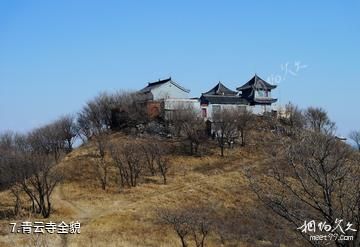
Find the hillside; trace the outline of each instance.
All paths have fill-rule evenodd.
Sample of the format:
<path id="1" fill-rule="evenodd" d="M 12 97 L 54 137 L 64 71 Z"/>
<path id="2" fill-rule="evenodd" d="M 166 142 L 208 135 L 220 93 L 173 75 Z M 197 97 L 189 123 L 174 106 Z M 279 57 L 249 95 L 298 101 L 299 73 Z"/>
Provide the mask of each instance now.
<path id="1" fill-rule="evenodd" d="M 276 140 L 270 133 L 265 142 L 263 134 L 252 132 L 247 146 L 225 150 L 225 157 L 220 157 L 218 149 L 214 142 L 205 155 L 197 157 L 175 152 L 170 157 L 171 165 L 167 185 L 163 185 L 160 177 L 145 177 L 136 188 L 120 188 L 117 184 L 115 167 L 111 170 L 110 185 L 106 191 L 101 190 L 99 183 L 94 177 L 94 168 L 88 155 L 94 147 L 92 142 L 75 150 L 66 157 L 57 167 L 62 170 L 65 178 L 52 194 L 53 213 L 49 219 L 34 218 L 30 216 L 17 219 L 10 222 L 34 221 L 38 220 L 46 222 L 77 221 L 81 222 L 81 234 L 75 235 L 45 235 L 37 238 L 32 235 L 14 234 L 9 234 L 10 230 L 9 220 L 1 219 L 0 246 L 180 246 L 180 241 L 171 227 L 164 224 L 160 221 L 157 212 L 165 208 L 169 209 L 182 208 L 192 205 L 200 205 L 211 206 L 219 219 L 229 223 L 231 229 L 236 231 L 225 239 L 212 230 L 206 241 L 206 246 L 303 246 L 293 235 L 293 229 L 287 228 L 285 223 L 280 219 L 264 208 L 250 188 L 244 171 L 249 168 L 260 174 L 268 168 L 264 164 L 267 158 L 268 147 L 263 144 Z M 9 191 L 1 193 L 1 206 L 11 208 L 14 200 Z M 117 133 L 110 136 L 112 141 L 120 142 L 134 138 Z M 181 149 L 180 141 L 163 138 L 162 142 L 170 142 Z M 190 241 L 190 246 L 195 246 L 194 242 Z M 257 142 L 260 137 L 263 141 Z M 142 137 L 146 139 L 154 137 Z"/>

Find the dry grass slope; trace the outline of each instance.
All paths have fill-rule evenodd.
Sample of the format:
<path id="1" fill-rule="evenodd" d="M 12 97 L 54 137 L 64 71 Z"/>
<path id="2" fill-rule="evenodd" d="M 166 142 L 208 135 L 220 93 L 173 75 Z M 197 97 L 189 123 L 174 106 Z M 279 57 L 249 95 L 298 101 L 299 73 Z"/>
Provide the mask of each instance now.
<path id="1" fill-rule="evenodd" d="M 171 158 L 172 165 L 167 185 L 163 185 L 160 177 L 149 177 L 143 180 L 139 186 L 129 189 L 119 189 L 116 179 L 116 169 L 111 170 L 110 185 L 106 192 L 102 191 L 98 182 L 94 178 L 94 170 L 88 155 L 93 146 L 89 144 L 74 151 L 62 161 L 59 167 L 67 177 L 53 194 L 54 212 L 48 220 L 56 222 L 77 220 L 81 221 L 81 234 L 61 238 L 55 235 L 40 239 L 34 239 L 34 237 L 17 234 L 9 234 L 10 229 L 8 220 L 0 221 L 1 226 L 0 235 L 0 246 L 40 246 L 41 240 L 47 246 L 152 246 L 180 246 L 180 242 L 172 229 L 160 223 L 157 218 L 156 211 L 160 208 L 180 208 L 186 205 L 200 204 L 205 205 L 210 205 L 217 210 L 219 215 L 226 214 L 226 209 L 236 209 L 241 212 L 237 227 L 241 235 L 229 240 L 223 245 L 220 237 L 216 234 L 211 234 L 206 242 L 206 246 L 281 246 L 303 246 L 294 239 L 292 232 L 284 227 L 279 226 L 280 219 L 273 217 L 259 202 L 250 189 L 248 182 L 244 174 L 244 168 L 256 169 L 259 173 L 266 169 L 262 164 L 266 157 L 264 148 L 250 143 L 247 147 L 226 150 L 226 157 L 220 158 L 217 149 L 212 150 L 212 154 L 201 157 L 194 157 L 174 154 Z M 1 206 L 11 207 L 13 200 L 9 192 L 2 192 L 1 197 Z M 120 134 L 114 134 L 111 139 L 121 142 L 129 138 Z M 33 215 L 13 221 L 36 220 Z M 274 236 L 278 236 L 277 243 L 273 242 Z"/>

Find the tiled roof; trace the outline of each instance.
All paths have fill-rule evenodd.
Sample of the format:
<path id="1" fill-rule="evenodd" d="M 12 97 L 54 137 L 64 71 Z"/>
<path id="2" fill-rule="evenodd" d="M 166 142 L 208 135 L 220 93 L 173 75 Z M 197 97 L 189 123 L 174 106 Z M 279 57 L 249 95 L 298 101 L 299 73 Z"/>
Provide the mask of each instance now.
<path id="1" fill-rule="evenodd" d="M 247 83 L 242 86 L 237 88 L 236 90 L 240 91 L 248 89 L 260 89 L 269 90 L 274 89 L 278 86 L 274 85 L 272 85 L 264 80 L 260 78 L 260 77 L 255 74 L 256 75 L 247 82 Z"/>
<path id="2" fill-rule="evenodd" d="M 237 92 L 231 90 L 224 85 L 220 82 L 217 85 L 207 92 L 202 94 L 205 95 L 218 95 L 229 96 L 233 96 L 237 95 Z"/>
<path id="3" fill-rule="evenodd" d="M 175 86 L 184 91 L 188 93 L 190 92 L 190 90 L 183 87 L 178 84 L 171 79 L 171 77 L 169 77 L 169 78 L 161 80 L 160 79 L 157 81 L 153 82 L 149 82 L 147 86 L 139 91 L 141 93 L 147 93 L 151 92 L 151 90 L 160 86 L 168 82 L 172 83 Z"/>

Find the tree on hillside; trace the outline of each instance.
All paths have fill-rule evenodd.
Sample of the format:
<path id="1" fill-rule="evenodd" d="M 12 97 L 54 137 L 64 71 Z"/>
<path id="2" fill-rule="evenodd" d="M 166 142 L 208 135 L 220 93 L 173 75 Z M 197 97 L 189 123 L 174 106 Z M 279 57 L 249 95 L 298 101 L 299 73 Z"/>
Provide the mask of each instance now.
<path id="1" fill-rule="evenodd" d="M 157 148 L 153 151 L 155 151 L 155 157 L 156 165 L 160 175 L 161 175 L 164 184 L 167 184 L 167 175 L 170 168 L 170 160 L 168 156 L 167 156 L 169 153 L 168 147 L 159 143 L 157 143 Z"/>
<path id="2" fill-rule="evenodd" d="M 17 214 L 21 208 L 19 195 L 21 191 L 25 192 L 32 204 L 32 212 L 41 214 L 45 218 L 49 217 L 52 209 L 51 200 L 51 194 L 63 177 L 56 167 L 57 164 L 66 152 L 65 139 L 60 130 L 56 122 L 54 122 L 33 130 L 27 134 L 8 133 L 0 138 L 0 143 L 1 165 L 6 173 L 6 182 L 0 177 L 1 183 L 5 182 L 5 186 L 10 189 L 16 200 L 14 210 Z"/>
<path id="3" fill-rule="evenodd" d="M 190 115 L 183 123 L 182 128 L 186 138 L 188 140 L 190 148 L 190 155 L 198 154 L 199 148 L 202 143 L 206 140 L 205 125 L 204 121 L 200 118 L 193 115 Z"/>
<path id="4" fill-rule="evenodd" d="M 242 110 L 238 109 L 239 110 L 234 110 L 236 111 L 232 114 L 235 114 L 236 120 L 237 129 L 239 130 L 241 138 L 241 145 L 244 146 L 246 145 L 246 139 L 247 131 L 251 128 L 251 124 L 254 119 L 254 115 L 250 111 L 246 109 Z"/>
<path id="5" fill-rule="evenodd" d="M 110 128 L 112 119 L 112 114 L 111 110 L 114 108 L 116 103 L 113 96 L 107 93 L 101 93 L 92 100 L 88 101 L 83 108 L 78 114 L 77 123 L 79 133 L 83 139 L 88 139 L 94 136 L 99 135 L 105 132 Z"/>
<path id="6" fill-rule="evenodd" d="M 157 170 L 156 167 L 156 161 L 159 150 L 159 143 L 152 140 L 141 144 L 140 146 L 142 151 L 143 151 L 145 161 L 147 168 L 147 169 L 152 176 L 156 175 Z"/>
<path id="7" fill-rule="evenodd" d="M 359 152 L 360 152 L 360 131 L 353 131 L 349 134 L 349 138 L 355 143 L 357 147 Z"/>
<path id="8" fill-rule="evenodd" d="M 34 130 L 27 135 L 27 145 L 21 148 L 26 148 L 23 152 L 23 164 L 28 167 L 23 174 L 22 172 L 22 185 L 23 189 L 33 201 L 35 201 L 37 205 L 37 211 L 42 214 L 42 216 L 46 218 L 50 216 L 51 210 L 51 205 L 50 198 L 54 189 L 62 179 L 62 175 L 56 168 L 57 164 L 66 150 L 64 143 L 64 139 L 54 123 L 52 123 Z"/>
<path id="9" fill-rule="evenodd" d="M 15 200 L 14 205 L 14 215 L 18 215 L 21 210 L 21 203 L 20 196 L 22 189 L 19 183 L 20 179 L 19 178 L 19 172 L 22 168 L 18 150 L 17 147 L 17 140 L 20 136 L 19 134 L 9 131 L 0 134 L 0 190 L 7 188 L 10 188 L 10 193 L 14 196 Z"/>
<path id="10" fill-rule="evenodd" d="M 144 95 L 134 92 L 126 92 L 118 91 L 113 96 L 115 104 L 112 110 L 112 118 L 111 129 L 121 129 L 125 127 L 133 127 L 139 124 L 148 122 L 148 116 L 145 103 L 146 99 Z"/>
<path id="11" fill-rule="evenodd" d="M 170 167 L 170 161 L 168 157 L 167 156 L 169 153 L 169 147 L 161 142 L 159 141 L 155 141 L 151 140 L 153 141 L 147 141 L 140 144 L 140 147 L 143 152 L 144 163 L 146 164 L 146 167 L 149 173 L 153 176 L 157 174 L 158 172 L 163 179 L 163 183 L 166 184 L 167 182 L 167 174 Z"/>
<path id="12" fill-rule="evenodd" d="M 158 216 L 161 222 L 171 226 L 176 233 L 180 240 L 183 247 L 189 246 L 189 240 L 194 240 L 196 247 L 204 247 L 206 238 L 212 230 L 213 224 L 211 217 L 214 213 L 208 207 L 194 206 L 186 207 L 180 209 L 164 209 L 158 210 Z"/>
<path id="13" fill-rule="evenodd" d="M 109 136 L 105 133 L 100 134 L 102 135 L 98 135 L 94 137 L 95 147 L 94 162 L 97 179 L 100 181 L 101 187 L 105 191 L 108 183 L 108 175 L 110 167 L 111 164 L 105 159 L 106 157 L 107 152 L 109 148 Z"/>
<path id="14" fill-rule="evenodd" d="M 353 241 L 343 241 L 339 238 L 334 240 L 335 246 L 345 246 L 354 247 L 359 245 L 360 237 L 360 169 L 358 156 L 345 144 L 337 140 L 333 135 L 316 132 L 308 132 L 304 131 L 297 139 L 283 145 L 277 152 L 273 159 L 269 160 L 268 164 L 271 168 L 266 182 L 263 177 L 258 179 L 254 175 L 248 174 L 252 187 L 261 201 L 276 213 L 298 228 L 296 232 L 302 234 L 309 243 L 314 246 L 322 246 L 329 245 L 328 241 L 319 242 L 309 241 L 310 232 L 306 231 L 304 222 L 314 220 L 318 223 L 325 222 L 333 229 L 333 234 L 353 236 Z M 341 222 L 344 232 L 338 226 Z"/>
<path id="15" fill-rule="evenodd" d="M 221 110 L 215 113 L 214 116 L 214 129 L 216 138 L 221 151 L 221 156 L 224 156 L 224 149 L 227 143 L 230 146 L 234 143 L 235 139 L 239 137 L 239 133 L 238 128 L 240 123 L 237 122 L 237 121 L 239 117 L 237 114 L 238 112 L 234 110 L 230 109 L 221 109 Z M 245 130 L 245 126 L 244 124 L 244 129 L 242 130 Z"/>
<path id="16" fill-rule="evenodd" d="M 308 128 L 316 132 L 329 133 L 333 131 L 335 127 L 335 123 L 331 121 L 329 117 L 327 112 L 323 108 L 315 107 L 310 107 L 305 110 L 304 115 Z"/>
<path id="17" fill-rule="evenodd" d="M 190 155 L 198 154 L 199 145 L 206 140 L 206 136 L 205 125 L 204 121 L 196 111 L 193 107 L 190 106 L 180 105 L 171 115 L 170 121 L 175 127 L 179 135 L 184 135 L 189 144 Z"/>
<path id="18" fill-rule="evenodd" d="M 73 149 L 73 144 L 78 134 L 78 130 L 75 121 L 75 117 L 72 115 L 65 115 L 61 117 L 54 123 L 62 138 L 65 142 L 65 148 L 67 153 L 71 152 Z"/>
<path id="19" fill-rule="evenodd" d="M 12 152 L 8 155 L 9 165 L 7 171 L 11 180 L 12 191 L 16 199 L 16 203 L 15 207 L 18 212 L 19 208 L 18 194 L 20 189 L 26 193 L 32 203 L 32 208 L 33 212 L 41 214 L 45 218 L 49 217 L 52 209 L 51 200 L 51 195 L 54 189 L 62 179 L 61 173 L 56 169 L 56 165 L 64 153 L 64 141 L 60 136 L 53 124 L 49 124 L 31 131 L 28 135 L 14 135 L 13 140 Z"/>
<path id="20" fill-rule="evenodd" d="M 116 129 L 124 127 L 133 126 L 147 121 L 146 108 L 143 103 L 145 99 L 143 95 L 136 93 L 118 91 L 120 92 L 111 93 L 103 92 L 99 94 L 93 99 L 88 101 L 78 114 L 77 119 L 77 128 L 80 139 L 81 137 L 85 141 L 94 136 L 107 132 L 111 129 Z"/>
<path id="21" fill-rule="evenodd" d="M 129 143 L 115 144 L 111 144 L 110 149 L 110 154 L 113 160 L 116 167 L 118 168 L 121 186 L 133 187 L 137 187 L 139 176 L 140 178 L 141 173 L 144 169 L 144 157 L 139 143 L 135 142 L 127 142 Z"/>
<path id="22" fill-rule="evenodd" d="M 285 115 L 281 117 L 281 121 L 286 125 L 284 126 L 288 126 L 288 131 L 290 134 L 294 134 L 305 127 L 305 118 L 302 111 L 300 110 L 298 106 L 291 104 L 293 103 L 288 103 L 285 107 Z"/>
<path id="23" fill-rule="evenodd" d="M 188 216 L 185 212 L 180 212 L 163 209 L 162 209 L 158 211 L 159 217 L 162 222 L 169 225 L 173 228 L 177 235 L 180 239 L 182 247 L 187 247 L 188 245 L 188 241 L 187 239 L 191 233 L 189 221 L 190 220 Z"/>
<path id="24" fill-rule="evenodd" d="M 6 131 L 0 134 L 0 151 L 4 152 L 2 153 L 4 154 L 5 152 L 9 152 L 13 149 L 14 141 L 14 137 L 15 133 L 11 131 Z"/>
<path id="25" fill-rule="evenodd" d="M 28 172 L 22 172 L 23 177 L 21 185 L 26 194 L 29 196 L 33 203 L 33 210 L 38 213 L 39 213 L 45 218 L 49 217 L 51 212 L 52 207 L 51 202 L 51 195 L 54 189 L 58 184 L 62 178 L 61 174 L 55 169 L 55 164 L 52 160 L 48 155 L 34 153 L 29 156 L 24 156 L 29 160 L 23 164 L 28 167 Z M 34 207 L 34 201 L 37 206 Z"/>

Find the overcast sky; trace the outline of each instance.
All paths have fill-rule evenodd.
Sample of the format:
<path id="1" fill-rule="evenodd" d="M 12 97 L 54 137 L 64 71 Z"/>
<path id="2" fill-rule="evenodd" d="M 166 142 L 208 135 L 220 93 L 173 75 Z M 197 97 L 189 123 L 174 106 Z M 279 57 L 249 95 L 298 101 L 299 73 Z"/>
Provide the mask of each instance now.
<path id="1" fill-rule="evenodd" d="M 337 123 L 340 135 L 347 135 L 351 129 L 360 129 L 360 82 L 359 78 L 360 36 L 360 1 L 162 1 L 19 1 L 5 0 L 0 2 L 0 131 L 8 129 L 24 131 L 48 122 L 63 114 L 77 112 L 86 101 L 101 91 L 111 91 L 121 89 L 141 89 L 149 82 L 170 76 L 178 83 L 191 90 L 191 96 L 195 97 L 208 90 L 219 81 L 233 89 L 245 83 L 256 73 L 262 78 L 278 85 L 275 94 L 281 105 L 290 101 L 303 107 L 311 105 L 324 107 Z"/>

